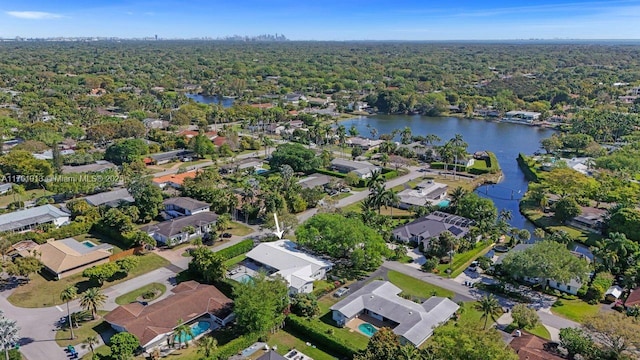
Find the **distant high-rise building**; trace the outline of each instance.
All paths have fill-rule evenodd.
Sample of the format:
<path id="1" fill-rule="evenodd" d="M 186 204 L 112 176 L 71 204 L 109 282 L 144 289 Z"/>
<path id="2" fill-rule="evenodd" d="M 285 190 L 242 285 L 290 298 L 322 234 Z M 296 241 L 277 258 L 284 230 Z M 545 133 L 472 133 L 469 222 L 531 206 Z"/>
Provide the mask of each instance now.
<path id="1" fill-rule="evenodd" d="M 156 33 L 155 38 L 156 42 L 158 40 L 158 36 Z"/>

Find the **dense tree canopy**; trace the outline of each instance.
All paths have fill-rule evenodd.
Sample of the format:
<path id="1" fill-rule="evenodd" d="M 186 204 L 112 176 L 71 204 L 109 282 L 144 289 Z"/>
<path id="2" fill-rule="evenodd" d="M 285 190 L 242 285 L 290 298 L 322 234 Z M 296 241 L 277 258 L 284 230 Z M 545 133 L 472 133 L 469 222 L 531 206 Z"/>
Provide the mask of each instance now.
<path id="1" fill-rule="evenodd" d="M 283 165 L 288 165 L 296 172 L 308 172 L 316 168 L 320 165 L 320 159 L 317 158 L 314 151 L 306 148 L 300 144 L 283 144 L 278 146 L 276 150 L 271 155 L 270 164 L 272 168 L 278 169 Z"/>
<path id="2" fill-rule="evenodd" d="M 289 305 L 288 287 L 286 281 L 280 277 L 274 279 L 268 278 L 263 274 L 258 274 L 249 281 L 236 284 L 233 291 L 234 295 L 234 310 L 238 327 L 245 333 L 264 334 L 271 330 L 281 326 L 285 317 L 285 310 Z"/>

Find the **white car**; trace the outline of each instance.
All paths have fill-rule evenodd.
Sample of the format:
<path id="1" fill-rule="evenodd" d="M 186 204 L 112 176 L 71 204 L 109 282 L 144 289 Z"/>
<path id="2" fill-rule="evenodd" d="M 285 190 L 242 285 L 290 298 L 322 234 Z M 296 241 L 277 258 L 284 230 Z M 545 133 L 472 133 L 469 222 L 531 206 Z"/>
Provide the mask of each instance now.
<path id="1" fill-rule="evenodd" d="M 341 297 L 345 295 L 345 294 L 349 292 L 349 288 L 348 287 L 345 287 L 338 289 L 334 294 L 335 297 Z"/>

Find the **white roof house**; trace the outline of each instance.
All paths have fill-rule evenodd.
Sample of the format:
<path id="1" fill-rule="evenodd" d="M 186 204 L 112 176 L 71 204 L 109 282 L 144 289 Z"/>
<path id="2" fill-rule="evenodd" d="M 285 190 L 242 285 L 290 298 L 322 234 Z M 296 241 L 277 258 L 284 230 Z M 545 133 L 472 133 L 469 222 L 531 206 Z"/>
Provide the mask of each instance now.
<path id="1" fill-rule="evenodd" d="M 421 304 L 403 298 L 398 295 L 403 291 L 388 281 L 375 280 L 355 292 L 331 307 L 333 318 L 339 325 L 343 326 L 354 318 L 363 313 L 381 321 L 398 324 L 392 327 L 393 332 L 406 341 L 418 347 L 432 335 L 434 329 L 451 318 L 459 308 L 456 303 L 447 298 L 433 296 Z"/>
<path id="2" fill-rule="evenodd" d="M 26 209 L 0 215 L 0 232 L 11 231 L 17 232 L 20 231 L 30 230 L 34 228 L 38 225 L 51 223 L 58 227 L 68 222 L 71 215 L 52 205 L 48 204 L 42 206 Z"/>
<path id="3" fill-rule="evenodd" d="M 414 206 L 436 205 L 445 198 L 447 191 L 447 185 L 429 180 L 428 181 L 424 181 L 417 185 L 415 189 L 406 189 L 399 192 L 398 195 L 400 199 L 399 208 L 408 209 Z"/>
<path id="4" fill-rule="evenodd" d="M 605 293 L 605 299 L 607 299 L 611 301 L 614 301 L 618 299 L 622 296 L 623 290 L 620 286 L 616 285 L 612 285 Z"/>
<path id="5" fill-rule="evenodd" d="M 366 161 L 354 161 L 340 158 L 336 158 L 331 161 L 331 167 L 336 170 L 340 172 L 345 173 L 353 172 L 358 175 L 360 179 L 371 177 L 373 171 L 381 171 L 381 168 Z"/>
<path id="6" fill-rule="evenodd" d="M 327 272 L 332 268 L 333 264 L 328 261 L 314 257 L 298 249 L 296 244 L 289 240 L 280 240 L 273 242 L 261 243 L 246 254 L 248 258 L 267 267 L 275 270 L 272 276 L 279 275 L 283 277 L 289 285 L 290 293 L 310 293 L 313 289 L 313 282 L 324 278 Z"/>

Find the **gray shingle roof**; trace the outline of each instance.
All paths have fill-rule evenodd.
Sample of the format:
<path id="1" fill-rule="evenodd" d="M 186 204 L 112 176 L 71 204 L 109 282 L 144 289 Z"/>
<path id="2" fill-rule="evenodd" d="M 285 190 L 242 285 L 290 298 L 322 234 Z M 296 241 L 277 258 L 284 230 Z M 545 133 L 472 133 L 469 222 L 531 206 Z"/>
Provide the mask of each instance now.
<path id="1" fill-rule="evenodd" d="M 148 225 L 141 228 L 142 231 L 149 233 L 153 232 L 164 236 L 168 238 L 178 234 L 181 234 L 186 226 L 191 226 L 198 227 L 213 223 L 218 219 L 218 215 L 213 212 L 203 212 L 192 215 L 180 217 L 152 225 Z"/>
<path id="2" fill-rule="evenodd" d="M 403 337 L 416 346 L 421 345 L 426 339 L 432 335 L 434 328 L 451 318 L 460 306 L 447 298 L 437 297 L 432 297 L 422 304 L 418 304 L 412 301 L 399 297 L 401 289 L 389 282 L 377 280 L 366 285 L 343 300 L 332 306 L 331 310 L 340 312 L 348 318 L 352 318 L 366 309 L 376 313 L 398 324 L 393 330 L 395 334 Z"/>
<path id="3" fill-rule="evenodd" d="M 113 207 L 118 205 L 122 201 L 131 203 L 135 201 L 126 188 L 100 193 L 85 197 L 85 201 L 91 205 L 95 206 L 106 205 Z"/>
<path id="4" fill-rule="evenodd" d="M 173 205 L 177 207 L 191 211 L 211 206 L 207 203 L 188 197 L 175 197 L 173 198 L 169 198 L 163 201 L 163 205 Z"/>
<path id="5" fill-rule="evenodd" d="M 53 205 L 48 204 L 46 205 L 40 206 L 5 214 L 0 215 L 0 231 L 10 231 L 28 226 L 42 224 L 50 222 L 56 219 L 70 216 L 69 214 L 64 212 Z"/>
<path id="6" fill-rule="evenodd" d="M 427 239 L 435 237 L 445 231 L 451 232 L 454 236 L 459 237 L 463 236 L 468 232 L 469 227 L 474 224 L 472 220 L 463 217 L 436 211 L 428 215 L 401 226 L 392 231 L 395 236 L 402 238 L 410 239 L 416 237 L 423 239 Z"/>

